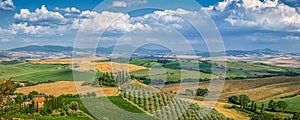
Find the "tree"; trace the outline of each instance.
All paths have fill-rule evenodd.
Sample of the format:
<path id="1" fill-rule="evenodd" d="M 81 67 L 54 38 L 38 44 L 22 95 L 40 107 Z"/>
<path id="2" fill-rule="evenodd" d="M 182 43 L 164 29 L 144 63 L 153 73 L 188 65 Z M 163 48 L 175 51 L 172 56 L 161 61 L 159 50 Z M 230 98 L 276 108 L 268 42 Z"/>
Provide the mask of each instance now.
<path id="1" fill-rule="evenodd" d="M 253 111 L 256 112 L 257 108 L 257 103 L 254 103 L 254 107 Z"/>
<path id="2" fill-rule="evenodd" d="M 295 112 L 293 115 L 293 118 L 291 119 L 296 120 L 300 120 L 300 114 Z"/>
<path id="3" fill-rule="evenodd" d="M 228 101 L 231 103 L 235 104 L 239 104 L 239 97 L 237 96 L 233 96 L 229 97 Z"/>
<path id="4" fill-rule="evenodd" d="M 70 103 L 70 107 L 71 109 L 76 111 L 77 109 L 78 111 L 78 103 L 74 101 Z"/>
<path id="5" fill-rule="evenodd" d="M 277 107 L 281 109 L 282 112 L 287 108 L 288 104 L 286 102 L 282 101 L 278 101 L 277 103 Z"/>
<path id="6" fill-rule="evenodd" d="M 247 108 L 248 104 L 251 100 L 247 95 L 243 94 L 239 96 L 239 101 L 242 109 L 243 107 L 243 109 Z"/>
<path id="7" fill-rule="evenodd" d="M 36 91 L 33 91 L 28 94 L 28 95 L 31 100 L 34 95 L 38 95 L 40 94 Z"/>
<path id="8" fill-rule="evenodd" d="M 11 82 L 12 78 L 8 79 L 10 80 L 0 80 L 0 116 L 5 114 L 6 113 L 2 113 L 5 108 L 7 108 L 4 106 L 8 106 L 8 102 L 5 102 L 3 101 L 5 97 L 9 95 L 15 91 L 17 84 L 14 84 Z M 6 117 L 10 117 L 8 116 L 3 116 L 4 118 Z"/>
<path id="9" fill-rule="evenodd" d="M 254 106 L 255 102 L 253 100 L 251 103 L 251 110 L 254 111 Z"/>
<path id="10" fill-rule="evenodd" d="M 276 107 L 276 102 L 274 100 L 270 100 L 268 104 L 268 108 L 269 108 L 273 111 L 275 111 L 277 106 Z"/>
<path id="11" fill-rule="evenodd" d="M 16 103 L 20 105 L 21 104 L 23 103 L 23 97 L 21 95 L 17 95 L 16 100 L 15 98 Z"/>
<path id="12" fill-rule="evenodd" d="M 265 108 L 264 103 L 262 103 L 261 109 L 261 113 L 264 113 L 265 109 L 264 106 Z"/>
<path id="13" fill-rule="evenodd" d="M 205 96 L 209 93 L 208 89 L 204 89 L 198 88 L 196 91 L 196 95 L 199 96 Z"/>

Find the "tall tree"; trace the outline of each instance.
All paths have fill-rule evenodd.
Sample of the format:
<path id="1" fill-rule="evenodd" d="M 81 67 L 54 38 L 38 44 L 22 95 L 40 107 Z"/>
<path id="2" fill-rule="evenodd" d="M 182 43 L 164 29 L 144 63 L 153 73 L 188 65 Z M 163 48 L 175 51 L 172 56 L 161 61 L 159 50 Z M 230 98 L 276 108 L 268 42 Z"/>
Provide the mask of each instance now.
<path id="1" fill-rule="evenodd" d="M 251 100 L 247 95 L 243 94 L 239 96 L 239 99 L 241 107 L 242 108 L 244 109 L 247 108 L 248 104 Z"/>
<path id="2" fill-rule="evenodd" d="M 264 113 L 265 109 L 264 107 L 265 107 L 264 103 L 262 103 L 261 109 L 261 113 Z"/>
<path id="3" fill-rule="evenodd" d="M 275 111 L 277 106 L 275 101 L 274 100 L 270 100 L 268 104 L 268 108 L 269 108 L 273 111 Z"/>
<path id="4" fill-rule="evenodd" d="M 281 113 L 282 112 L 287 108 L 288 104 L 286 102 L 282 101 L 278 101 L 277 103 L 277 107 L 281 109 Z"/>

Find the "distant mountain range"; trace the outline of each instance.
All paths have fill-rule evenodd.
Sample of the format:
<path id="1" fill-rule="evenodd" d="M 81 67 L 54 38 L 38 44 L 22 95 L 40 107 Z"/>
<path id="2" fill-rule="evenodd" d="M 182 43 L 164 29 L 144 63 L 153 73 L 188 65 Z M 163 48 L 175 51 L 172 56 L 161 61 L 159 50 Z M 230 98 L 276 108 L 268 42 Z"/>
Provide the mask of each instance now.
<path id="1" fill-rule="evenodd" d="M 285 53 L 278 51 L 277 51 L 270 49 L 266 48 L 264 49 L 248 50 L 227 50 L 226 52 L 226 56 L 234 56 L 241 57 L 250 55 L 254 56 L 253 55 L 259 56 L 266 55 L 278 55 L 287 54 L 289 53 Z M 206 57 L 210 57 L 210 53 L 208 52 L 202 52 L 195 54 L 198 56 Z M 213 53 L 211 54 L 218 55 L 222 54 L 221 52 L 219 53 Z"/>
<path id="2" fill-rule="evenodd" d="M 132 50 L 134 54 L 149 55 L 159 55 L 174 54 L 174 52 L 165 48 L 157 48 L 157 47 L 152 49 L 148 46 L 142 47 L 136 49 L 134 46 L 128 45 L 118 45 L 120 46 L 100 47 L 96 48 L 96 54 L 108 54 L 115 53 L 119 54 L 128 53 L 132 53 Z M 16 48 L 8 50 L 8 51 L 13 52 L 19 52 L 23 51 L 28 52 L 36 52 L 55 53 L 69 53 L 69 54 L 73 52 L 73 47 L 55 46 L 48 45 L 44 46 L 31 45 L 24 47 Z M 226 53 L 227 56 L 235 56 L 240 57 L 250 55 L 254 55 L 258 56 L 265 55 L 279 55 L 288 54 L 290 53 L 285 53 L 266 48 L 267 49 L 247 50 L 227 50 Z M 210 57 L 210 53 L 208 52 L 195 51 L 196 55 L 199 56 L 206 57 Z M 95 49 L 77 49 L 75 50 L 82 51 L 92 51 Z M 186 55 L 190 54 L 189 52 L 180 51 L 175 53 L 181 53 Z M 216 55 L 220 54 L 221 52 L 217 53 L 213 53 Z M 296 55 L 296 52 L 292 54 Z"/>
<path id="3" fill-rule="evenodd" d="M 66 53 L 71 52 L 73 51 L 73 47 L 56 46 L 49 45 L 41 46 L 35 45 L 31 45 L 29 46 L 16 48 L 8 50 L 8 51 L 15 52 L 24 52 L 22 51 L 31 52 L 39 52 L 54 53 Z"/>
<path id="4" fill-rule="evenodd" d="M 119 46 L 101 47 L 96 48 L 96 53 L 99 54 L 109 54 L 116 53 L 120 54 L 125 53 L 130 53 L 132 52 L 136 54 L 170 54 L 174 53 L 170 50 L 164 49 L 153 49 L 141 47 L 136 49 L 136 47 L 129 45 L 119 45 Z M 54 53 L 72 53 L 73 51 L 73 47 L 54 46 L 49 45 L 43 46 L 31 45 L 29 46 L 11 49 L 7 51 L 14 52 L 37 52 Z M 77 51 L 92 51 L 95 49 L 82 49 L 76 48 Z"/>

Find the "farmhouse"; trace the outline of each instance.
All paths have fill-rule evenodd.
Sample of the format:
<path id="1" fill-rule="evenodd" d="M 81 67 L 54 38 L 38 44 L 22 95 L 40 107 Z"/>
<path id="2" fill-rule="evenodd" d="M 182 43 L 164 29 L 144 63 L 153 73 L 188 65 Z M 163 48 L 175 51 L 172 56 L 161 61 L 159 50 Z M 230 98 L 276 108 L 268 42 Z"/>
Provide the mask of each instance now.
<path id="1" fill-rule="evenodd" d="M 44 103 L 46 100 L 45 96 L 43 95 L 37 95 L 32 97 L 34 98 L 32 99 L 34 102 L 34 103 L 38 109 L 43 109 L 44 107 Z"/>

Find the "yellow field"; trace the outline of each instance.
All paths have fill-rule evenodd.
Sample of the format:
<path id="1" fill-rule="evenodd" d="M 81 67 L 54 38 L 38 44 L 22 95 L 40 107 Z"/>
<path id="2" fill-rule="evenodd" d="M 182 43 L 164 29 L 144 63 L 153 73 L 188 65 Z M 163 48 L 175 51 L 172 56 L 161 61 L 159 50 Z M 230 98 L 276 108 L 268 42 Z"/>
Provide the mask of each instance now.
<path id="1" fill-rule="evenodd" d="M 84 82 L 78 82 L 64 81 L 60 81 L 58 82 L 50 83 L 38 84 L 40 85 L 26 87 L 18 88 L 17 89 L 15 92 L 16 93 L 20 93 L 27 94 L 32 91 L 36 91 L 40 93 L 44 93 L 48 95 L 61 96 L 59 95 L 66 94 L 75 94 L 79 93 L 82 94 L 86 94 L 89 92 L 95 92 L 97 96 L 113 96 L 117 94 L 118 92 L 118 88 L 100 88 L 88 86 L 82 86 L 80 85 Z M 77 90 L 76 88 L 77 85 Z"/>
<path id="2" fill-rule="evenodd" d="M 148 69 L 147 68 L 140 66 L 133 65 L 129 64 L 124 64 L 112 62 L 95 62 L 81 61 L 72 63 L 72 61 L 66 61 L 63 60 L 59 61 L 37 61 L 30 63 L 33 64 L 54 64 L 65 65 L 63 64 L 71 65 L 75 65 L 79 67 L 74 68 L 74 70 L 85 71 L 90 71 L 92 70 L 102 72 L 115 72 L 122 71 L 131 72 L 144 69 Z"/>

